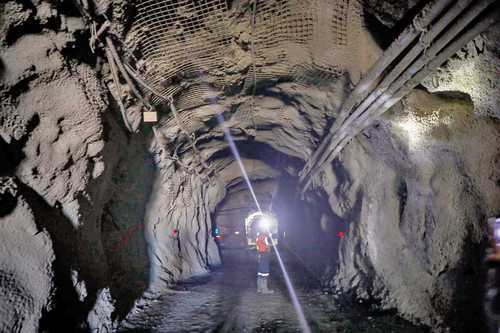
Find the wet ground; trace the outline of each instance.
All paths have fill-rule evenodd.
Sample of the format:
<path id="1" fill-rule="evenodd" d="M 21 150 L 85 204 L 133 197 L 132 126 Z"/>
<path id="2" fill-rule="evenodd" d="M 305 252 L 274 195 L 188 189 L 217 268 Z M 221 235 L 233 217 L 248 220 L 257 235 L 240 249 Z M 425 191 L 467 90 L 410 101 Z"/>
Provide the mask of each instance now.
<path id="1" fill-rule="evenodd" d="M 119 332 L 280 332 L 300 332 L 299 324 L 278 264 L 273 262 L 270 287 L 276 291 L 272 295 L 260 295 L 256 293 L 256 264 L 252 252 L 234 251 L 225 252 L 223 267 L 214 271 L 209 277 L 197 279 L 180 285 L 177 292 L 167 294 L 150 302 L 145 303 L 122 324 Z M 362 306 L 341 304 L 331 296 L 320 291 L 315 277 L 305 270 L 291 254 L 283 253 L 285 264 L 294 283 L 298 297 L 312 332 L 334 333 L 339 332 L 371 332 L 375 333 L 402 332 L 414 333 L 427 332 L 425 329 L 414 326 L 394 315 L 370 312 Z"/>

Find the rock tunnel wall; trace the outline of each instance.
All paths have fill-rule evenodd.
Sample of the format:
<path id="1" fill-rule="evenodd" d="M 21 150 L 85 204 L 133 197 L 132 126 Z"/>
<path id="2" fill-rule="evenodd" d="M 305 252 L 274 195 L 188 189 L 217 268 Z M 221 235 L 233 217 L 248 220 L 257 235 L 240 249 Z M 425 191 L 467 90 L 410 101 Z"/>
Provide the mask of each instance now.
<path id="1" fill-rule="evenodd" d="M 148 212 L 145 219 L 147 226 L 147 236 L 150 241 L 150 253 L 153 266 L 152 277 L 153 288 L 160 290 L 178 280 L 209 272 L 210 267 L 221 263 L 216 245 L 211 236 L 211 214 L 215 209 L 215 205 L 222 199 L 223 187 L 211 186 L 203 182 L 195 175 L 176 172 L 173 161 L 165 160 L 166 165 L 161 167 L 155 181 L 154 195 L 148 205 Z"/>
<path id="2" fill-rule="evenodd" d="M 90 53 L 86 45 L 89 35 L 80 16 L 69 3 L 7 1 L 1 4 L 0 95 L 2 106 L 0 117 L 1 188 L 0 235 L 0 291 L 7 296 L 0 301 L 0 330 L 17 332 L 50 329 L 61 322 L 70 330 L 113 329 L 145 291 L 165 292 L 175 281 L 206 273 L 221 260 L 210 234 L 213 213 L 226 194 L 226 188 L 242 180 L 225 142 L 222 127 L 214 118 L 221 114 L 249 164 L 259 161 L 267 165 L 250 171 L 252 180 L 282 174 L 293 178 L 307 159 L 351 87 L 355 75 L 341 76 L 335 81 L 314 87 L 302 84 L 283 82 L 260 88 L 254 101 L 247 96 L 231 96 L 216 103 L 180 113 L 196 136 L 197 154 L 174 119 L 165 116 L 153 130 L 144 126 L 139 134 L 127 134 L 109 90 L 113 90 L 107 65 Z M 346 236 L 338 242 L 339 251 L 324 259 L 330 270 L 324 283 L 342 294 L 346 293 L 388 309 L 396 308 L 406 318 L 435 327 L 446 326 L 465 314 L 465 304 L 478 304 L 472 293 L 457 293 L 457 290 L 478 290 L 485 218 L 500 211 L 498 182 L 499 130 L 496 96 L 475 95 L 475 88 L 460 84 L 468 60 L 465 56 L 444 65 L 439 87 L 469 94 L 432 94 L 418 89 L 375 126 L 356 138 L 336 161 L 314 181 L 314 195 L 327 197 L 334 220 L 347 224 Z M 491 33 L 483 36 L 483 50 L 472 55 L 480 73 L 489 78 L 489 66 L 498 66 L 493 54 L 498 51 Z M 381 52 L 370 46 L 370 60 Z M 359 73 L 367 69 L 368 63 L 355 67 Z M 497 87 L 495 79 L 487 83 Z M 119 11 L 120 3 L 111 10 Z M 403 16 L 391 13 L 391 18 Z"/>
<path id="3" fill-rule="evenodd" d="M 481 258 L 485 243 L 485 217 L 497 214 L 499 208 L 498 169 L 495 165 L 499 153 L 498 148 L 499 132 L 498 121 L 491 118 L 474 116 L 472 103 L 467 96 L 433 95 L 417 90 L 405 100 L 403 111 L 393 112 L 384 119 L 377 130 L 371 130 L 350 145 L 342 155 L 342 175 L 330 185 L 340 191 L 329 191 L 332 206 L 337 214 L 348 219 L 350 224 L 349 233 L 341 246 L 338 272 L 331 286 L 343 292 L 351 292 L 368 302 L 374 298 L 381 302 L 383 307 L 397 307 L 406 317 L 435 327 L 452 319 L 462 318 L 461 325 L 473 330 L 477 322 L 464 320 L 474 311 L 480 316 Z M 393 133 L 388 136 L 382 135 L 386 131 Z M 486 146 L 480 142 L 492 142 Z"/>
<path id="4" fill-rule="evenodd" d="M 54 329 L 59 324 L 71 331 L 102 328 L 103 323 L 111 328 L 111 313 L 122 304 L 113 304 L 117 286 L 112 283 L 113 277 L 108 260 L 117 262 L 122 248 L 112 254 L 104 247 L 110 239 L 103 239 L 103 219 L 104 211 L 116 189 L 110 186 L 116 170 L 127 150 L 123 143 L 128 140 L 116 118 L 114 107 L 108 98 L 108 92 L 95 69 L 95 62 L 86 62 L 89 50 L 79 41 L 85 34 L 83 21 L 71 6 L 57 6 L 48 2 L 33 4 L 10 1 L 0 5 L 2 18 L 1 30 L 2 44 L 0 53 L 1 65 L 1 162 L 2 192 L 2 262 L 2 295 L 16 304 L 15 310 L 1 316 L 0 331 L 35 331 L 39 329 Z M 3 302 L 2 310 L 9 307 Z"/>
<path id="5" fill-rule="evenodd" d="M 224 198 L 226 186 L 242 181 L 241 172 L 227 150 L 222 128 L 217 122 L 208 127 L 201 122 L 197 130 L 197 149 L 208 163 L 212 163 L 210 169 L 203 169 L 199 157 L 191 150 L 186 150 L 189 145 L 189 141 L 176 124 L 169 121 L 168 126 L 158 127 L 151 146 L 158 168 L 152 197 L 148 205 L 146 221 L 148 237 L 154 245 L 151 249 L 154 263 L 153 284 L 165 287 L 170 282 L 202 273 L 206 273 L 211 265 L 219 265 L 220 259 L 214 241 L 210 236 L 212 216 L 217 206 Z M 255 101 L 260 111 L 252 118 L 241 122 L 240 114 L 247 112 L 247 101 L 232 113 L 229 106 L 218 106 L 210 110 L 228 114 L 228 122 L 237 122 L 242 130 L 233 132 L 236 142 L 245 142 L 248 138 L 248 132 L 255 131 L 255 124 L 262 128 L 252 140 L 257 144 L 269 144 L 271 151 L 281 151 L 285 155 L 304 157 L 304 153 L 300 148 L 299 135 L 305 138 L 316 129 L 313 124 L 321 122 L 321 116 L 302 112 L 308 108 L 320 110 L 324 112 L 331 107 L 327 99 L 316 101 L 311 94 L 327 94 L 312 90 L 287 102 L 280 101 L 280 96 L 293 89 L 293 86 L 285 85 L 275 91 L 275 96 L 262 97 Z M 249 151 L 248 156 L 243 153 L 250 177 L 255 180 L 276 175 L 271 166 L 257 163 L 250 167 L 252 162 L 267 157 L 257 151 Z M 171 156 L 174 151 L 186 151 L 180 158 Z M 273 117 L 274 112 L 280 112 L 283 117 L 277 118 Z M 303 104 L 297 101 L 302 98 L 310 98 Z M 308 117 L 316 117 L 317 121 L 313 121 Z M 268 140 L 272 136 L 276 140 Z"/>

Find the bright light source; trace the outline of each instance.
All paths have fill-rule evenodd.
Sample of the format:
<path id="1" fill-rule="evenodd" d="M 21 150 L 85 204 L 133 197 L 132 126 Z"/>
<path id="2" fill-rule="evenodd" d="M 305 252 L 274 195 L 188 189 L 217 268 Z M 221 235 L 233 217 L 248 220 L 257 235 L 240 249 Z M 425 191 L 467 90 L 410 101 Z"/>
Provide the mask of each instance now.
<path id="1" fill-rule="evenodd" d="M 239 235 L 241 233 L 239 231 L 235 231 L 234 234 Z"/>
<path id="2" fill-rule="evenodd" d="M 417 149 L 421 140 L 422 133 L 425 131 L 422 127 L 413 117 L 410 117 L 402 121 L 397 124 L 399 128 L 403 129 L 405 131 L 408 138 L 409 148 L 411 149 Z"/>
<path id="3" fill-rule="evenodd" d="M 268 231 L 270 229 L 272 221 L 271 223 L 270 219 L 264 216 L 263 216 L 260 221 L 260 226 L 263 230 Z"/>
<path id="4" fill-rule="evenodd" d="M 398 123 L 398 126 L 406 131 L 409 135 L 414 136 L 418 136 L 421 132 L 421 127 L 417 121 L 412 117 L 408 117 L 408 118 Z"/>
<path id="5" fill-rule="evenodd" d="M 278 232 L 278 222 L 276 217 L 272 213 L 268 212 L 257 211 L 250 214 L 245 220 L 245 231 L 247 236 L 248 244 L 250 245 L 254 245 L 255 239 L 254 240 L 255 235 L 252 234 L 255 232 L 264 232 L 268 233 L 277 234 Z"/>

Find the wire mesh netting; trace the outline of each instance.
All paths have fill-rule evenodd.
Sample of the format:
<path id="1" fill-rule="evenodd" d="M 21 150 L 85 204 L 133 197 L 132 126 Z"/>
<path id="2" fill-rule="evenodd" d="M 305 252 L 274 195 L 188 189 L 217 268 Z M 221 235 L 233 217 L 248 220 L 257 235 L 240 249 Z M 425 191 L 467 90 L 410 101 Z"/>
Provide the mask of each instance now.
<path id="1" fill-rule="evenodd" d="M 126 47 L 129 54 L 134 55 L 136 69 L 146 82 L 166 97 L 174 97 L 179 111 L 210 103 L 222 94 L 251 89 L 256 82 L 286 80 L 309 84 L 318 84 L 342 75 L 349 52 L 357 42 L 357 38 L 362 22 L 359 0 L 258 0 L 254 8 L 251 0 L 244 9 L 238 7 L 228 0 L 140 0 L 135 3 L 136 16 L 127 36 Z M 253 44 L 241 37 L 244 30 Z M 153 103 L 160 103 L 159 97 L 153 97 Z M 256 22 L 252 27 L 253 14 Z"/>

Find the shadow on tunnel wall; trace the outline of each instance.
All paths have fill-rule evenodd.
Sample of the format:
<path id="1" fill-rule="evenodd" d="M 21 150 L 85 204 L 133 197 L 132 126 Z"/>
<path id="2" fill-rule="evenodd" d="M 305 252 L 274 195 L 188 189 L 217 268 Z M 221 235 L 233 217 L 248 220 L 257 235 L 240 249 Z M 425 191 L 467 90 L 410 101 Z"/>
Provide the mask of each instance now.
<path id="1" fill-rule="evenodd" d="M 116 310 L 114 314 L 118 320 L 123 319 L 133 307 L 135 300 L 141 296 L 148 286 L 149 280 L 149 261 L 144 226 L 144 218 L 146 211 L 146 205 L 152 191 L 154 172 L 153 160 L 147 149 L 147 134 L 139 134 L 131 137 L 122 158 L 112 176 L 111 181 L 112 194 L 109 200 L 104 206 L 101 227 L 102 238 L 109 268 L 110 288 L 111 294 L 116 301 L 115 306 Z"/>
<path id="2" fill-rule="evenodd" d="M 35 222 L 40 233 L 43 229 L 48 232 L 53 243 L 55 256 L 54 267 L 55 272 L 54 281 L 56 288 L 53 302 L 54 308 L 43 314 L 40 323 L 40 331 L 47 330 L 54 333 L 63 327 L 74 332 L 86 332 L 85 322 L 86 315 L 94 305 L 96 300 L 96 292 L 95 287 L 89 285 L 87 291 L 89 296 L 83 301 L 79 301 L 79 296 L 76 292 L 71 279 L 72 274 L 72 270 L 77 270 L 77 253 L 74 244 L 77 244 L 77 236 L 71 222 L 57 209 L 51 206 L 36 192 L 31 188 L 20 181 L 16 181 L 21 196 L 25 198 L 30 207 L 34 211 Z"/>
<path id="3" fill-rule="evenodd" d="M 30 136 L 25 135 L 19 139 L 11 138 L 11 142 L 6 142 L 3 137 L 0 136 L 0 155 L 1 159 L 0 168 L 0 177 L 14 175 L 16 168 L 25 157 L 25 155 L 22 150 Z M 6 191 L 0 191 L 0 217 L 6 216 L 16 208 L 17 200 L 13 193 Z M 35 128 L 40 122 L 39 116 L 36 113 L 28 122 L 26 126 L 26 131 L 28 132 Z"/>
<path id="4" fill-rule="evenodd" d="M 302 200 L 297 194 L 297 178 L 285 176 L 280 178 L 279 187 L 275 202 L 274 209 L 280 220 L 280 232 L 283 239 L 281 247 L 290 252 L 309 272 L 309 276 L 314 279 L 313 284 L 320 285 L 333 276 L 338 258 L 338 249 L 341 238 L 345 229 L 344 222 L 333 213 L 329 205 L 327 195 L 320 191 L 311 192 Z"/>
<path id="5" fill-rule="evenodd" d="M 489 321 L 493 318 L 487 318 L 484 308 L 484 297 L 487 292 L 485 282 L 487 279 L 487 268 L 483 260 L 478 260 L 478 258 L 483 258 L 486 251 L 487 242 L 485 238 L 479 243 L 474 240 L 474 235 L 469 231 L 462 251 L 464 253 L 462 262 L 453 269 L 440 274 L 437 279 L 438 291 L 445 290 L 452 283 L 453 293 L 450 297 L 452 305 L 446 314 L 445 321 L 451 324 L 452 330 L 459 332 L 496 332 L 496 330 L 488 330 Z M 438 295 L 445 299 L 447 295 Z M 483 215 L 478 212 L 478 216 Z M 441 299 L 436 296 L 436 300 Z"/>
<path id="6" fill-rule="evenodd" d="M 0 136 L 0 154 L 3 160 L 0 164 L 0 187 L 4 179 L 10 180 L 6 188 L 0 188 L 0 217 L 8 216 L 24 200 L 32 211 L 38 233 L 46 232 L 51 240 L 54 253 L 53 270 L 53 289 L 49 306 L 43 309 L 39 324 L 40 332 L 89 332 L 89 324 L 102 324 L 89 322 L 89 312 L 103 310 L 98 308 L 104 304 L 98 304 L 100 293 L 108 287 L 114 303 L 103 306 L 114 306 L 111 320 L 121 319 L 129 312 L 135 301 L 148 286 L 149 261 L 142 227 L 145 208 L 151 189 L 153 169 L 151 157 L 147 152 L 144 135 L 130 140 L 125 156 L 114 171 L 110 162 L 110 171 L 113 175 L 111 184 L 98 178 L 86 189 L 91 193 L 96 192 L 96 198 L 106 197 L 105 193 L 112 193 L 106 202 L 91 203 L 86 197 L 76 196 L 80 206 L 78 221 L 71 221 L 63 212 L 62 204 L 56 201 L 54 205 L 49 204 L 40 194 L 15 176 L 17 167 L 25 158 L 23 150 L 30 135 L 22 135 L 19 139 L 12 138 L 7 142 Z M 28 122 L 25 133 L 30 133 L 39 123 L 39 118 L 36 114 Z M 121 155 L 122 151 L 111 144 L 111 148 L 106 148 L 113 154 Z M 99 266 L 91 265 L 98 260 Z M 76 229 L 74 223 L 82 224 Z M 101 208 L 104 203 L 104 209 L 101 217 Z M 100 250 L 104 247 L 104 253 Z"/>
<path id="7" fill-rule="evenodd" d="M 18 139 L 11 138 L 9 143 L 0 137 L 0 156 L 2 156 L 2 163 L 0 163 L 0 177 L 7 177 L 11 179 L 15 188 L 10 191 L 1 190 L 0 199 L 0 218 L 7 216 L 15 209 L 19 202 L 19 198 L 23 198 L 33 212 L 38 233 L 45 231 L 49 234 L 53 244 L 55 256 L 54 263 L 54 281 L 55 286 L 52 303 L 53 307 L 49 310 L 44 309 L 39 323 L 41 331 L 58 331 L 62 327 L 73 332 L 85 331 L 85 321 L 86 313 L 93 307 L 95 300 L 94 293 L 89 289 L 89 296 L 84 302 L 80 301 L 71 280 L 72 270 L 77 268 L 75 243 L 77 245 L 77 236 L 71 222 L 63 215 L 59 209 L 51 206 L 34 190 L 14 176 L 17 167 L 25 157 L 23 149 L 30 135 L 24 135 Z M 27 123 L 25 132 L 30 133 L 41 121 L 36 113 Z"/>

